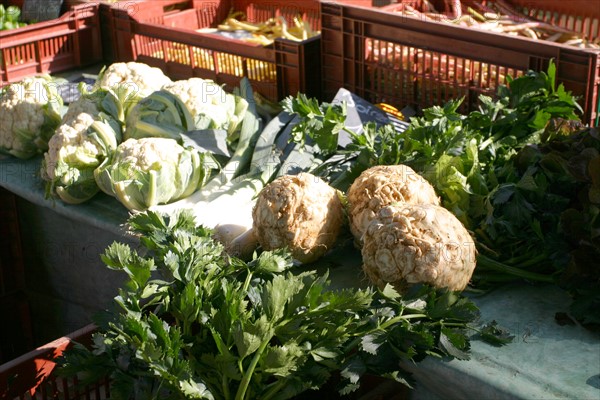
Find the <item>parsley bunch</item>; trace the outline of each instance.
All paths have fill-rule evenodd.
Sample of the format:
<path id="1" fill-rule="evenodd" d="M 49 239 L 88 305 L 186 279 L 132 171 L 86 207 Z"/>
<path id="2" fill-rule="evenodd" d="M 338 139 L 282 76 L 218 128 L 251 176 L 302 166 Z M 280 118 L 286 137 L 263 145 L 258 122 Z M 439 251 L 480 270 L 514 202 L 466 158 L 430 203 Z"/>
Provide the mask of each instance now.
<path id="1" fill-rule="evenodd" d="M 468 358 L 469 328 L 478 316 L 478 309 L 470 300 L 456 293 L 419 286 L 402 297 L 389 287 L 384 290 L 369 288 L 332 289 L 327 273 L 296 269 L 286 251 L 264 252 L 248 263 L 229 257 L 206 229 L 196 226 L 190 214 L 183 212 L 168 218 L 150 211 L 131 217 L 130 225 L 139 236 L 143 248 L 136 250 L 125 244 L 115 243 L 108 248 L 102 257 L 108 267 L 127 274 L 128 279 L 115 299 L 115 308 L 106 312 L 97 322 L 99 327 L 90 349 L 79 345 L 66 352 L 60 363 L 61 375 L 77 375 L 83 383 L 94 382 L 106 376 L 110 378 L 112 399 L 288 399 L 305 391 L 319 389 L 334 375 L 341 377 L 339 390 L 342 395 L 356 390 L 366 374 L 388 377 L 410 385 L 410 377 L 402 368 L 402 361 L 419 361 L 427 356 Z"/>

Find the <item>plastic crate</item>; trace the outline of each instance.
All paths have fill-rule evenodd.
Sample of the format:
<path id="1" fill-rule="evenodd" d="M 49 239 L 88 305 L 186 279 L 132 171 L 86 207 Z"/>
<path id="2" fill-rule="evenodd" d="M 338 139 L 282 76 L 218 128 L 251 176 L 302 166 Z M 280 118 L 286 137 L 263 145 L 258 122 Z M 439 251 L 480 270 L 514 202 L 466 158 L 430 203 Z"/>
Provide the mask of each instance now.
<path id="1" fill-rule="evenodd" d="M 97 3 L 73 4 L 66 0 L 63 5 L 63 11 L 59 18 L 32 24 L 21 28 L 0 32 L 0 81 L 2 85 L 20 80 L 28 76 L 43 73 L 54 73 L 96 63 L 102 59 L 102 52 L 100 38 L 100 29 Z M 22 0 L 2 2 L 6 5 L 15 5 L 22 6 Z"/>
<path id="2" fill-rule="evenodd" d="M 323 1 L 321 5 L 321 23 L 323 97 L 330 100 L 342 86 L 373 103 L 384 102 L 400 108 L 407 106 L 420 110 L 454 98 L 465 97 L 461 111 L 467 112 L 476 108 L 479 94 L 494 96 L 499 85 L 505 82 L 504 77 L 508 75 L 516 77 L 530 70 L 545 71 L 553 58 L 557 66 L 557 80 L 575 95 L 584 110 L 581 120 L 593 126 L 598 125 L 600 112 L 599 96 L 600 86 L 600 51 L 553 43 L 548 41 L 527 39 L 404 16 L 389 9 L 410 5 L 419 10 L 423 0 L 405 0 L 395 5 L 381 9 L 363 7 L 351 4 Z M 506 0 L 504 2 L 530 16 L 583 33 L 592 39 L 600 36 L 600 7 L 590 7 L 588 1 Z"/>
<path id="3" fill-rule="evenodd" d="M 63 400 L 88 399 L 110 399 L 109 386 L 109 380 L 103 380 L 92 386 L 82 389 L 77 386 L 77 379 L 65 379 L 56 377 L 53 372 L 56 367 L 55 359 L 75 342 L 90 345 L 92 338 L 92 334 L 96 329 L 94 325 L 89 325 L 79 330 L 51 342 L 6 363 L 0 365 L 0 399 L 59 399 Z"/>
<path id="4" fill-rule="evenodd" d="M 211 34 L 195 32 L 202 28 L 215 27 L 225 19 L 231 9 L 245 13 L 249 21 L 261 21 L 280 15 L 290 19 L 299 14 L 315 29 L 320 28 L 319 5 L 318 0 L 310 0 L 294 3 L 281 1 L 213 0 L 195 0 L 191 1 L 128 1 L 125 8 L 118 3 L 111 9 L 114 25 L 117 57 L 119 61 L 138 61 L 160 68 L 173 79 L 186 79 L 190 77 L 200 77 L 233 87 L 239 86 L 240 77 L 247 77 L 256 91 L 273 101 L 279 101 L 289 94 L 295 94 L 300 91 L 316 97 L 320 96 L 320 36 L 300 42 L 278 39 L 270 46 L 260 46 Z"/>

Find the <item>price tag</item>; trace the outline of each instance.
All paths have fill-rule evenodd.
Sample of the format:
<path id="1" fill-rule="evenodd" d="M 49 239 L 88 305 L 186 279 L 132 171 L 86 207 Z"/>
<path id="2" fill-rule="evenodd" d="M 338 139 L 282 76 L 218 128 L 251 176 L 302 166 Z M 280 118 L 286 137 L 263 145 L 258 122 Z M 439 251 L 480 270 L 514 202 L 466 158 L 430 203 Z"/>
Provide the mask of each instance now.
<path id="1" fill-rule="evenodd" d="M 22 20 L 29 23 L 45 21 L 59 18 L 63 0 L 24 0 L 22 8 Z"/>

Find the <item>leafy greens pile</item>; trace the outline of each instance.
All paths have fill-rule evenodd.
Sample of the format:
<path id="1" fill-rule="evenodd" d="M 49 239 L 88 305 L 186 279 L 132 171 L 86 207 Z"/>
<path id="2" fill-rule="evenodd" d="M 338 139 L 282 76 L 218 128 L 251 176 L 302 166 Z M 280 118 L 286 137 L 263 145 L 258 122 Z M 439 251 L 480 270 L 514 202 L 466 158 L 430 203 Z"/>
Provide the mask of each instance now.
<path id="1" fill-rule="evenodd" d="M 115 299 L 115 309 L 98 318 L 98 329 L 91 349 L 78 345 L 66 352 L 60 361 L 60 375 L 77 375 L 84 384 L 109 376 L 111 383 L 111 398 L 116 399 L 285 399 L 322 386 L 335 374 L 340 376 L 340 394 L 348 393 L 358 388 L 364 374 L 387 377 L 409 385 L 410 376 L 402 370 L 401 361 L 418 362 L 427 356 L 467 358 L 470 344 L 467 333 L 478 316 L 477 307 L 461 294 L 419 286 L 401 298 L 391 287 L 382 291 L 369 288 L 333 289 L 327 275 L 308 270 L 294 271 L 291 256 L 284 251 L 264 252 L 247 263 L 226 255 L 221 245 L 210 237 L 210 231 L 195 224 L 192 214 L 186 211 L 168 217 L 149 211 L 131 217 L 130 226 L 139 236 L 142 248 L 136 251 L 125 244 L 114 242 L 101 257 L 108 267 L 128 274 L 128 279 Z M 487 327 L 480 332 L 499 345 L 504 340 Z"/>
<path id="2" fill-rule="evenodd" d="M 421 117 L 413 118 L 405 132 L 396 132 L 392 125 L 364 124 L 362 136 L 348 132 L 353 142 L 342 148 L 321 138 L 323 127 L 334 125 L 336 133 L 344 130 L 345 107 L 324 103 L 319 105 L 299 95 L 284 100 L 284 109 L 312 122 L 298 127 L 309 129 L 308 137 L 318 145 L 321 156 L 311 172 L 321 175 L 340 190 L 345 190 L 362 171 L 373 165 L 402 163 L 411 167 L 431 183 L 441 197 L 443 206 L 453 212 L 473 234 L 479 252 L 474 281 L 476 287 L 488 288 L 500 283 L 521 279 L 535 282 L 558 283 L 573 294 L 572 314 L 584 323 L 599 324 L 600 320 L 596 312 L 600 305 L 600 240 L 600 137 L 597 129 L 583 127 L 578 118 L 579 106 L 574 97 L 556 82 L 556 66 L 551 62 L 546 72 L 529 72 L 517 78 L 508 78 L 507 85 L 500 87 L 495 99 L 482 95 L 479 99 L 479 110 L 464 115 L 458 112 L 462 99 L 452 100 L 443 105 L 426 109 Z"/>

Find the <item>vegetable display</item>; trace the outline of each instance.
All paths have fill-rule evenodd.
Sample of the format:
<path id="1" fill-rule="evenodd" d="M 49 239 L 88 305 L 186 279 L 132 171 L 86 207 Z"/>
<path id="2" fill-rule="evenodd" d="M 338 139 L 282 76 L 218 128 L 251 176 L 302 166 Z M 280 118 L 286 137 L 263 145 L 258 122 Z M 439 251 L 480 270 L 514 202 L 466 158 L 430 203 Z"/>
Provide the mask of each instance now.
<path id="1" fill-rule="evenodd" d="M 422 20 L 440 22 L 514 36 L 519 36 L 535 40 L 543 40 L 583 48 L 600 49 L 599 38 L 591 39 L 583 36 L 577 32 L 561 27 L 556 24 L 548 23 L 534 17 L 530 17 L 520 12 L 503 0 L 485 3 L 477 1 L 466 3 L 470 5 L 465 5 L 459 0 L 444 3 L 452 3 L 447 13 L 443 13 L 438 10 L 428 1 L 424 1 L 421 9 L 417 9 L 408 4 L 393 10 L 405 16 L 418 18 Z"/>
<path id="2" fill-rule="evenodd" d="M 118 145 L 114 151 L 99 167 L 94 170 L 94 178 L 100 189 L 106 193 L 119 199 L 121 203 L 131 210 L 141 211 L 156 205 L 172 202 L 189 196 L 201 187 L 205 180 L 209 169 L 204 162 L 205 154 L 191 148 L 184 148 L 173 139 L 148 137 L 139 139 L 128 139 Z"/>
<path id="3" fill-rule="evenodd" d="M 546 72 L 533 72 L 508 80 L 507 86 L 501 86 L 495 99 L 480 95 L 480 109 L 463 116 L 458 111 L 462 98 L 423 110 L 423 115 L 413 118 L 405 131 L 398 133 L 386 125 L 365 124 L 362 135 L 348 134 L 352 142 L 342 147 L 330 143 L 330 138 L 323 126 L 335 126 L 334 135 L 345 129 L 340 123 L 345 117 L 345 109 L 327 103 L 317 104 L 301 96 L 286 99 L 285 109 L 298 115 L 303 125 L 312 124 L 311 139 L 321 150 L 308 171 L 319 175 L 341 190 L 347 189 L 360 173 L 375 164 L 403 164 L 412 168 L 432 185 L 441 200 L 441 205 L 452 213 L 473 235 L 477 252 L 477 267 L 473 276 L 474 287 L 484 290 L 495 285 L 522 279 L 532 282 L 557 283 L 573 294 L 572 312 L 579 320 L 590 325 L 597 324 L 599 271 L 592 260 L 599 255 L 597 243 L 599 205 L 596 193 L 598 134 L 596 129 L 583 127 L 578 116 L 581 110 L 574 97 L 555 81 L 556 67 L 551 62 Z M 574 224 L 568 220 L 575 216 L 583 228 L 577 235 L 572 236 Z M 586 154 L 575 157 L 575 148 Z"/>
<path id="4" fill-rule="evenodd" d="M 376 216 L 369 224 L 364 234 L 361 250 L 364 271 L 369 279 L 380 287 L 391 284 L 400 292 L 404 292 L 408 286 L 420 283 L 425 283 L 434 287 L 445 288 L 455 291 L 463 291 L 469 283 L 476 265 L 476 252 L 475 244 L 470 234 L 455 216 L 443 207 L 430 204 L 399 204 L 382 207 Z"/>
<path id="5" fill-rule="evenodd" d="M 99 190 L 94 178 L 94 171 L 117 147 L 122 140 L 125 99 L 129 96 L 129 92 L 120 90 L 116 86 L 117 91 L 109 89 L 98 89 L 91 92 L 84 91 L 79 99 L 70 105 L 62 121 L 49 140 L 48 149 L 44 154 L 40 170 L 40 174 L 46 185 L 47 197 L 56 196 L 68 204 L 79 204 L 92 198 Z"/>
<path id="6" fill-rule="evenodd" d="M 454 292 L 420 286 L 400 297 L 390 286 L 382 290 L 354 288 L 334 289 L 326 274 L 293 267 L 291 255 L 284 251 L 264 252 L 247 263 L 226 255 L 222 246 L 211 238 L 209 230 L 197 225 L 189 211 L 169 216 L 146 211 L 132 217 L 129 222 L 144 248 L 137 252 L 125 244 L 114 242 L 101 257 L 108 267 L 126 274 L 128 279 L 115 299 L 115 309 L 98 318 L 99 332 L 95 334 L 92 349 L 79 346 L 67 351 L 60 361 L 60 373 L 67 376 L 78 375 L 83 385 L 108 376 L 111 382 L 111 399 L 288 399 L 306 391 L 318 389 L 335 376 L 339 376 L 339 393 L 347 394 L 356 390 L 366 375 L 384 376 L 408 385 L 412 380 L 399 361 L 418 362 L 427 357 L 468 357 L 470 340 L 467 334 L 477 317 L 477 309 L 470 300 Z"/>
<path id="7" fill-rule="evenodd" d="M 400 165 L 377 165 L 369 168 L 361 173 L 353 182 L 347 191 L 348 211 L 348 217 L 351 231 L 357 243 L 361 243 L 369 224 L 376 216 L 381 208 L 397 203 L 410 204 L 428 204 L 439 205 L 440 201 L 432 185 L 408 166 L 399 164 Z"/>
<path id="8" fill-rule="evenodd" d="M 43 153 L 48 150 L 48 142 L 61 121 L 61 109 L 63 102 L 51 77 L 47 75 L 35 76 L 37 77 L 26 78 L 19 82 L 8 85 L 0 91 L 0 152 L 8 154 L 23 159 L 27 159 Z"/>
<path id="9" fill-rule="evenodd" d="M 459 113 L 462 98 L 426 109 L 399 132 L 390 124 L 366 123 L 355 131 L 346 126 L 347 104 L 319 102 L 300 93 L 281 102 L 282 111 L 272 115 L 260 109 L 248 78 L 232 93 L 202 78 L 172 81 L 158 70 L 134 63 L 118 63 L 103 70 L 96 85 L 68 106 L 65 116 L 46 116 L 54 103 L 35 102 L 38 119 L 20 144 L 12 140 L 2 149 L 20 158 L 44 153 L 40 172 L 48 193 L 71 205 L 87 201 L 101 191 L 116 198 L 131 212 L 129 231 L 144 248 L 137 251 L 122 243 L 113 243 L 101 257 L 106 265 L 127 275 L 112 308 L 97 318 L 98 331 L 91 348 L 76 346 L 61 359 L 61 374 L 79 376 L 84 384 L 109 376 L 113 398 L 288 399 L 337 379 L 341 395 L 355 391 L 367 375 L 378 375 L 409 385 L 412 379 L 402 368 L 403 362 L 419 362 L 427 356 L 468 359 L 471 330 L 500 345 L 505 342 L 504 332 L 477 327 L 478 308 L 460 292 L 469 286 L 478 292 L 517 280 L 560 284 L 573 295 L 572 314 L 585 325 L 599 324 L 600 288 L 600 140 L 599 130 L 579 124 L 577 100 L 555 81 L 556 67 L 508 79 L 495 98 L 479 96 L 479 109 L 466 115 Z M 318 262 L 338 245 L 344 234 L 361 260 L 365 279 L 356 287 L 338 289 Z M 27 103 L 22 100 L 0 107 L 1 118 Z"/>
<path id="10" fill-rule="evenodd" d="M 311 174 L 305 173 L 300 173 L 296 175 L 285 175 L 274 180 L 263 188 L 259 194 L 253 210 L 253 230 L 262 249 L 269 251 L 287 247 L 295 259 L 303 263 L 308 263 L 316 260 L 333 248 L 341 231 L 344 219 L 344 208 L 338 192 L 321 179 Z"/>

